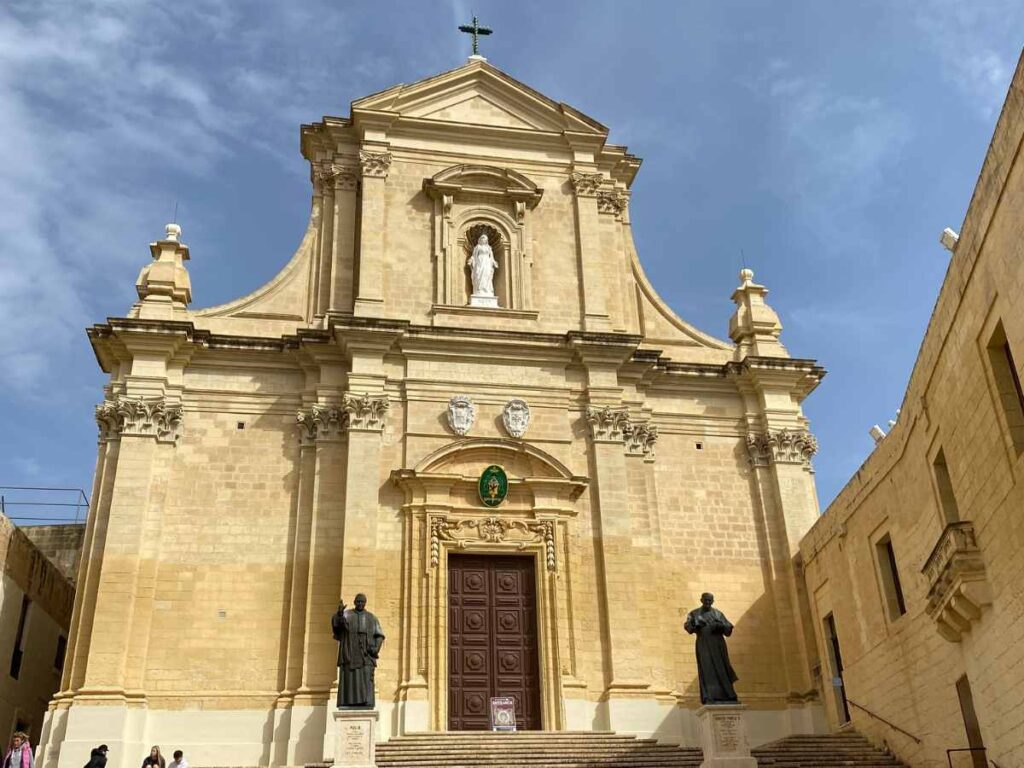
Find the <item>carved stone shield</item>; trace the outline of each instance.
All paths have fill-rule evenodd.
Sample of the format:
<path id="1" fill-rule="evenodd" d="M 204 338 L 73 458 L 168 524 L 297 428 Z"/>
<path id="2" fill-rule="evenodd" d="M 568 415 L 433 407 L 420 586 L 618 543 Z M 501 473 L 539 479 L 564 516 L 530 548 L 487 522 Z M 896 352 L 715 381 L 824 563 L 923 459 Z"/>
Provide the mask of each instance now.
<path id="1" fill-rule="evenodd" d="M 512 399 L 505 404 L 502 413 L 502 417 L 505 428 L 509 435 L 517 439 L 521 439 L 524 435 L 529 425 L 530 419 L 530 410 L 528 405 L 523 399 Z"/>
<path id="2" fill-rule="evenodd" d="M 448 406 L 448 419 L 450 427 L 457 435 L 464 436 L 469 432 L 475 421 L 475 406 L 471 398 L 467 395 L 457 395 L 450 398 Z"/>

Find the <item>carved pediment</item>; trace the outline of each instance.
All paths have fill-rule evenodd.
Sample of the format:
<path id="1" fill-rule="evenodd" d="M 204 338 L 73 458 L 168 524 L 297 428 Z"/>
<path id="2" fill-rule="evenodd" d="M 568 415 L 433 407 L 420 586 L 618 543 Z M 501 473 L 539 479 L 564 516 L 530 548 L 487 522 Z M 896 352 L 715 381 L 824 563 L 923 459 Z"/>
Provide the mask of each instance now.
<path id="1" fill-rule="evenodd" d="M 383 113 L 397 114 L 400 120 L 419 120 L 456 123 L 467 125 L 558 133 L 569 132 L 606 137 L 609 130 L 602 124 L 567 105 L 552 100 L 483 61 L 474 61 L 454 70 L 407 85 L 401 85 L 353 102 L 351 111 L 358 122 L 360 114 L 379 116 Z"/>
<path id="2" fill-rule="evenodd" d="M 423 189 L 435 200 L 445 195 L 459 196 L 469 194 L 499 197 L 526 202 L 529 208 L 535 207 L 543 195 L 543 190 L 523 174 L 512 169 L 493 166 L 461 164 L 450 167 L 423 181 Z"/>

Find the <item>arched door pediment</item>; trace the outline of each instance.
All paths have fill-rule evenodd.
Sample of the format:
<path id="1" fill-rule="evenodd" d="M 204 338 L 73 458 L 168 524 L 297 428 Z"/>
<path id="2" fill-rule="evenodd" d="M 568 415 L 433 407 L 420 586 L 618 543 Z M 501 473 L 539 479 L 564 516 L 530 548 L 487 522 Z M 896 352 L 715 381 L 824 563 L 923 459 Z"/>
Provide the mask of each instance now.
<path id="1" fill-rule="evenodd" d="M 392 480 L 405 492 L 407 504 L 447 508 L 453 511 L 471 511 L 475 507 L 490 514 L 501 513 L 505 506 L 493 509 L 483 507 L 476 498 L 476 485 L 480 472 L 489 464 L 500 464 L 509 477 L 509 502 L 506 509 L 538 515 L 576 516 L 575 501 L 588 485 L 588 478 L 575 475 L 560 461 L 547 452 L 529 443 L 506 438 L 472 438 L 454 441 L 425 456 L 411 469 L 397 470 L 392 473 Z"/>

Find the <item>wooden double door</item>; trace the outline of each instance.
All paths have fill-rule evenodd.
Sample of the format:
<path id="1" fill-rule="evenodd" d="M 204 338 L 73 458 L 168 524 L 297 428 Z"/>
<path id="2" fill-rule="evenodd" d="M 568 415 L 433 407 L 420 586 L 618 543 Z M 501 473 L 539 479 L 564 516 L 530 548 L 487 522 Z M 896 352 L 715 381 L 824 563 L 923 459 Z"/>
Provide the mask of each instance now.
<path id="1" fill-rule="evenodd" d="M 514 698 L 518 730 L 538 730 L 542 727 L 538 643 L 536 581 L 533 557 L 469 555 L 450 554 L 448 560 L 448 648 L 448 730 L 485 730 L 490 728 L 490 697 L 508 696 Z"/>

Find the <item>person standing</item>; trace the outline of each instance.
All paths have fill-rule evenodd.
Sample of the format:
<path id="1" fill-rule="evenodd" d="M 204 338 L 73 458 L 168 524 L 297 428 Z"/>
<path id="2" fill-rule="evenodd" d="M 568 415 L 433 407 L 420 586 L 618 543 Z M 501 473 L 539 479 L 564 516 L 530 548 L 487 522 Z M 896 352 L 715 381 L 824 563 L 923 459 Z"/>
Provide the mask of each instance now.
<path id="1" fill-rule="evenodd" d="M 183 754 L 183 750 L 175 750 L 173 754 L 173 760 L 168 768 L 189 768 L 189 765 Z"/>
<path id="2" fill-rule="evenodd" d="M 141 768 L 166 768 L 165 760 L 162 756 L 159 746 L 153 746 L 148 756 L 143 760 Z"/>
<path id="3" fill-rule="evenodd" d="M 91 751 L 89 762 L 83 768 L 105 768 L 107 761 L 107 756 L 108 748 L 106 744 L 102 744 Z"/>
<path id="4" fill-rule="evenodd" d="M 13 734 L 11 742 L 3 761 L 2 768 L 34 768 L 34 758 L 27 734 L 23 732 L 19 731 Z"/>

